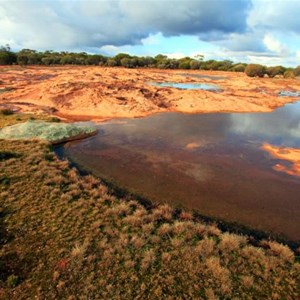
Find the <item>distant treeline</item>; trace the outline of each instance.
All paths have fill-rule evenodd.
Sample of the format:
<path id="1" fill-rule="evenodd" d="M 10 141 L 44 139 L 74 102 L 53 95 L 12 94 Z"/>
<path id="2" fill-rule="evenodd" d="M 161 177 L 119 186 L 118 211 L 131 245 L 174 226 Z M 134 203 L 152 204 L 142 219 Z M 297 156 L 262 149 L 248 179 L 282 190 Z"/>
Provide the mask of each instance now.
<path id="1" fill-rule="evenodd" d="M 286 77 L 291 77 L 300 76 L 300 66 L 294 69 L 281 66 L 271 67 L 256 64 L 234 63 L 229 60 L 218 61 L 216 60 L 204 60 L 203 55 L 198 55 L 194 58 L 188 57 L 177 59 L 169 58 L 165 55 L 160 54 L 153 57 L 148 56 L 144 57 L 133 56 L 123 53 L 118 54 L 113 57 L 109 57 L 98 54 L 88 54 L 84 52 L 77 53 L 69 52 L 59 52 L 49 51 L 39 52 L 35 50 L 28 49 L 24 49 L 18 52 L 13 52 L 8 45 L 0 47 L 0 65 L 8 65 L 17 64 L 22 66 L 29 65 L 95 65 L 112 67 L 119 66 L 129 68 L 147 68 L 197 70 L 215 70 L 222 71 L 245 72 L 248 76 L 255 77 L 262 77 L 266 75 L 273 77 L 280 75 Z"/>

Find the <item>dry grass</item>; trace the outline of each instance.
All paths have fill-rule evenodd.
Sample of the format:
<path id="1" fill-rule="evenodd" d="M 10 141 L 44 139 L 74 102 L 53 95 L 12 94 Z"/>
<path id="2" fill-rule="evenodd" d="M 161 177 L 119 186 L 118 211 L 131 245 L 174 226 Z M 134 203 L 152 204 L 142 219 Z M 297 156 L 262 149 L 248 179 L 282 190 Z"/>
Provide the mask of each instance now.
<path id="1" fill-rule="evenodd" d="M 29 120 L 35 120 L 35 119 L 39 120 L 52 121 L 53 118 L 49 116 L 43 115 L 30 114 L 20 113 L 14 113 L 10 114 L 2 113 L 0 109 L 0 129 L 6 126 L 15 125 L 13 124 L 21 123 L 25 122 Z M 5 110 L 3 111 L 7 111 L 9 110 Z"/>
<path id="2" fill-rule="evenodd" d="M 171 208 L 165 204 L 149 210 L 133 199 L 119 199 L 109 193 L 108 188 L 92 176 L 80 177 L 74 169 L 70 169 L 65 161 L 58 161 L 45 143 L 0 141 L 0 151 L 7 153 L 17 153 L 18 155 L 0 157 L 0 298 L 7 299 L 299 299 L 300 267 L 290 249 L 278 243 L 266 241 L 260 248 L 249 245 L 246 237 L 221 232 L 216 226 L 193 222 L 189 213 L 182 213 L 178 220 L 174 220 Z"/>

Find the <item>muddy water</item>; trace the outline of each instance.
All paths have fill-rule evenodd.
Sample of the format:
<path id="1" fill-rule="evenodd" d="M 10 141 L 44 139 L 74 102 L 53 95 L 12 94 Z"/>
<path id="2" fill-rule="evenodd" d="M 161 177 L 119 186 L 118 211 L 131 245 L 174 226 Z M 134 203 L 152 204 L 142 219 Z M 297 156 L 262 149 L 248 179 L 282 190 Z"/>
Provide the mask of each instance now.
<path id="1" fill-rule="evenodd" d="M 185 207 L 199 211 L 201 214 L 243 224 L 259 230 L 269 231 L 300 242 L 300 177 L 293 176 L 274 170 L 274 166 L 279 163 L 289 166 L 291 162 L 276 159 L 260 148 L 264 142 L 273 145 L 300 148 L 300 103 L 287 105 L 271 113 L 197 114 L 192 115 L 175 113 L 164 113 L 141 119 L 125 119 L 99 124 L 99 135 L 80 141 L 67 143 L 62 150 L 64 155 L 94 174 L 112 181 L 132 191 L 155 201 L 168 202 L 176 206 Z"/>

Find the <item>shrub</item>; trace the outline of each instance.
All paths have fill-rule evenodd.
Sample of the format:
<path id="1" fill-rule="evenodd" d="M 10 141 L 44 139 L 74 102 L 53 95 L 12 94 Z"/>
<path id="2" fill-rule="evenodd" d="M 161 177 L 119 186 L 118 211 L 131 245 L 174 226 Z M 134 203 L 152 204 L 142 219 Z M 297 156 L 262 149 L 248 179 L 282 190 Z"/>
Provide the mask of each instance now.
<path id="1" fill-rule="evenodd" d="M 50 122 L 53 122 L 58 123 L 62 121 L 60 119 L 56 117 L 52 117 L 50 120 Z"/>
<path id="2" fill-rule="evenodd" d="M 200 62 L 196 60 L 191 60 L 189 64 L 190 64 L 190 69 L 195 69 L 193 70 L 198 69 L 200 68 Z"/>
<path id="3" fill-rule="evenodd" d="M 15 287 L 18 283 L 19 279 L 18 276 L 12 275 L 10 275 L 7 279 L 6 281 L 9 288 L 10 287 Z"/>
<path id="4" fill-rule="evenodd" d="M 285 71 L 283 76 L 285 77 L 283 78 L 295 78 L 295 75 L 293 71 L 291 70 L 287 70 L 288 71 Z"/>
<path id="5" fill-rule="evenodd" d="M 190 63 L 187 61 L 183 61 L 185 62 L 181 62 L 178 67 L 180 68 L 178 69 L 190 69 Z"/>
<path id="6" fill-rule="evenodd" d="M 274 67 L 268 67 L 266 70 L 267 75 L 271 78 L 273 78 L 277 75 L 283 75 L 284 71 L 284 68 L 281 66 L 276 66 Z"/>
<path id="7" fill-rule="evenodd" d="M 2 109 L 1 111 L 0 109 L 0 114 L 5 115 L 12 115 L 14 113 L 13 110 L 9 109 Z"/>
<path id="8" fill-rule="evenodd" d="M 238 72 L 245 72 L 246 65 L 244 64 L 238 64 L 234 65 L 231 69 L 231 71 Z"/>
<path id="9" fill-rule="evenodd" d="M 293 72 L 295 76 L 300 76 L 300 65 L 296 67 Z"/>
<path id="10" fill-rule="evenodd" d="M 258 64 L 250 64 L 245 68 L 245 72 L 247 76 L 252 77 L 263 77 L 266 72 L 266 68 L 262 65 Z"/>
<path id="11" fill-rule="evenodd" d="M 112 67 L 117 66 L 117 62 L 113 59 L 108 59 L 107 62 L 107 66 Z"/>

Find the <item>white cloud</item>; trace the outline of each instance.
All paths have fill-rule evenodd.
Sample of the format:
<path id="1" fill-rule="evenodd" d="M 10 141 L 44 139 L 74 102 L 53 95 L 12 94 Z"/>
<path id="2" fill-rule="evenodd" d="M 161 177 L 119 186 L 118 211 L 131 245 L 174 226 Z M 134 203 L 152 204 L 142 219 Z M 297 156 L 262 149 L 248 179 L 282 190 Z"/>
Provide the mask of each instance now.
<path id="1" fill-rule="evenodd" d="M 288 55 L 289 52 L 287 48 L 278 40 L 273 37 L 272 34 L 268 33 L 267 33 L 264 38 L 263 41 L 267 48 L 268 49 L 280 55 L 284 56 Z"/>
<path id="2" fill-rule="evenodd" d="M 171 53 L 164 53 L 164 56 L 165 54 L 168 58 L 175 59 L 179 59 L 187 56 L 187 54 L 180 52 L 175 52 Z"/>
<path id="3" fill-rule="evenodd" d="M 163 35 L 160 33 L 156 34 L 151 34 L 147 37 L 141 40 L 141 43 L 146 46 L 153 45 L 158 45 L 160 40 L 160 37 Z"/>

